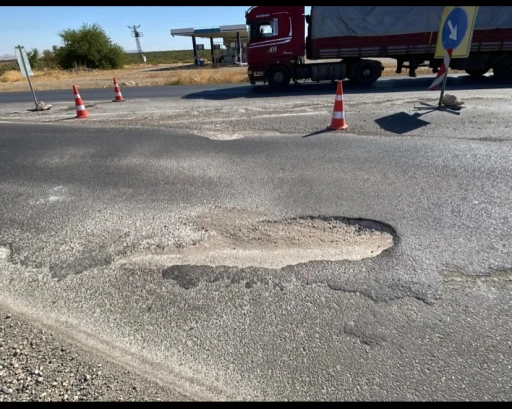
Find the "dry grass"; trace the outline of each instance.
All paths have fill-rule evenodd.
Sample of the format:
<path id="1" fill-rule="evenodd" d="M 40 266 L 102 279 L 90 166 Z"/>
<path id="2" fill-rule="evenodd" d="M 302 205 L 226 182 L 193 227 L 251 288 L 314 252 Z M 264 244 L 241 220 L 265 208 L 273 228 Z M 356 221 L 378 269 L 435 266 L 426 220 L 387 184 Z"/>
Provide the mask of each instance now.
<path id="1" fill-rule="evenodd" d="M 31 79 L 35 90 L 69 89 L 74 85 L 83 89 L 109 87 L 113 87 L 114 76 L 121 85 L 130 86 L 126 83 L 134 83 L 140 86 L 173 85 L 206 84 L 239 83 L 248 82 L 247 67 L 224 67 L 220 68 L 204 67 L 198 68 L 194 66 L 179 64 L 150 66 L 141 64 L 117 70 L 101 70 L 90 72 L 73 72 L 58 70 L 35 71 Z M 0 92 L 17 91 L 29 90 L 28 82 L 19 71 L 7 71 L 0 78 Z M 151 68 L 154 71 L 146 71 Z"/>
<path id="2" fill-rule="evenodd" d="M 209 70 L 208 71 L 202 70 L 193 70 L 185 71 L 187 70 L 177 71 L 173 76 L 168 83 L 168 85 L 185 85 L 208 84 L 231 84 L 244 83 L 248 82 L 247 69 L 246 67 L 237 67 L 237 68 Z"/>
<path id="3" fill-rule="evenodd" d="M 20 71 L 10 70 L 11 71 L 7 71 L 1 76 L 0 77 L 0 82 L 5 83 L 14 83 L 19 82 L 23 80 L 23 77 Z"/>
<path id="4" fill-rule="evenodd" d="M 35 90 L 71 89 L 73 84 L 82 89 L 112 87 L 114 76 L 121 86 L 128 86 L 127 82 L 132 82 L 139 86 L 176 85 L 221 84 L 235 84 L 248 82 L 247 67 L 216 67 L 211 64 L 204 67 L 197 67 L 193 65 L 175 64 L 161 64 L 150 66 L 146 64 L 139 64 L 116 70 L 101 70 L 90 72 L 73 72 L 58 70 L 35 71 L 31 79 Z M 29 89 L 27 79 L 23 77 L 19 71 L 7 71 L 0 78 L 0 92 L 19 91 L 25 91 Z M 395 72 L 396 65 L 391 61 L 383 61 L 385 69 L 382 76 L 398 75 Z M 427 68 L 421 67 L 417 69 L 417 74 L 433 73 Z M 408 71 L 404 69 L 402 75 L 408 75 Z"/>

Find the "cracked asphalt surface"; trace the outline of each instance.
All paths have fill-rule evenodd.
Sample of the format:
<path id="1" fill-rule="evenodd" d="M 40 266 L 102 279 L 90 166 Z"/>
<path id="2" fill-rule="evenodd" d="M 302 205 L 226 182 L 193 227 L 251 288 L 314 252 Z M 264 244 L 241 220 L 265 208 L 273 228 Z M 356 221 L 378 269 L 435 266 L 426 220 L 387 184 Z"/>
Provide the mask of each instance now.
<path id="1" fill-rule="evenodd" d="M 346 101 L 348 133 L 322 132 L 331 119 L 333 95 L 291 95 L 241 99 L 222 92 L 222 99 L 190 98 L 190 91 L 166 100 L 105 105 L 104 115 L 85 120 L 60 121 L 66 114 L 56 107 L 43 115 L 21 114 L 20 102 L 1 104 L 0 123 L 0 300 L 60 334 L 147 378 L 158 379 L 166 387 L 194 400 L 512 400 L 512 324 L 510 308 L 512 297 L 512 134 L 510 130 L 511 88 L 448 91 L 467 101 L 460 112 L 438 111 L 419 116 L 414 107 L 419 100 L 436 99 L 434 93 L 398 91 L 352 94 Z M 395 244 L 375 257 L 356 261 L 312 261 L 275 269 L 252 267 L 167 265 L 160 256 L 170 248 L 190 247 L 205 238 L 195 221 L 213 208 L 257 212 L 275 220 L 304 216 L 344 217 L 374 221 L 392 229 Z M 152 254 L 153 260 L 135 261 L 131 254 Z M 215 109 L 222 120 L 207 121 Z M 154 111 L 142 113 L 141 106 Z"/>

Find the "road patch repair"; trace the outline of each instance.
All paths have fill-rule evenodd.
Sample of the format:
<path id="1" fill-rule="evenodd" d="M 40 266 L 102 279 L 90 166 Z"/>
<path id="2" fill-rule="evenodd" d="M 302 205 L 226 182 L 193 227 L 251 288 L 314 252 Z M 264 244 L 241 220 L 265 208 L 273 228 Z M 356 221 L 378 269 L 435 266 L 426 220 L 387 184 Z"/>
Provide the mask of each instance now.
<path id="1" fill-rule="evenodd" d="M 111 97 L 88 99 L 86 89 L 80 94 L 87 117 L 70 116 L 70 111 L 75 111 L 77 105 L 66 102 L 53 102 L 53 110 L 39 111 L 27 110 L 23 103 L 0 103 L 0 122 L 17 122 L 43 124 L 57 124 L 74 127 L 164 129 L 171 135 L 175 133 L 198 136 L 213 140 L 224 141 L 253 137 L 292 136 L 310 136 L 322 133 L 329 137 L 342 137 L 346 135 L 357 135 L 363 137 L 386 137 L 395 136 L 432 137 L 494 140 L 498 137 L 491 127 L 478 126 L 478 132 L 463 134 L 457 130 L 467 122 L 468 114 L 475 123 L 483 123 L 491 113 L 497 125 L 507 126 L 512 112 L 512 104 L 504 105 L 502 101 L 512 101 L 512 96 L 508 89 L 486 89 L 485 94 L 479 89 L 457 90 L 457 95 L 447 94 L 443 96 L 443 110 L 437 107 L 438 98 L 432 95 L 432 91 L 403 91 L 383 92 L 377 88 L 373 93 L 362 92 L 346 86 L 343 96 L 337 95 L 333 87 L 308 84 L 277 95 L 264 93 L 250 87 L 240 96 L 238 86 L 234 95 L 230 96 L 229 89 L 193 91 L 172 97 L 139 98 L 123 99 L 122 104 L 114 102 Z M 324 132 L 330 128 L 341 129 L 347 127 L 346 114 L 351 127 L 340 132 Z M 463 104 L 466 115 L 461 114 Z M 343 108 L 340 103 L 339 98 L 343 98 Z M 335 106 L 333 110 L 333 95 L 335 99 Z"/>
<path id="2" fill-rule="evenodd" d="M 393 246 L 396 235 L 388 226 L 374 221 L 336 217 L 299 217 L 281 220 L 268 220 L 264 215 L 239 209 L 229 209 L 217 208 L 200 216 L 196 220 L 197 227 L 203 234 L 204 239 L 189 246 L 179 247 L 156 254 L 140 253 L 123 258 L 121 262 L 155 262 L 168 265 L 227 266 L 240 268 L 253 267 L 272 269 L 314 261 L 329 261 L 350 260 L 354 261 L 377 256 L 383 251 Z"/>

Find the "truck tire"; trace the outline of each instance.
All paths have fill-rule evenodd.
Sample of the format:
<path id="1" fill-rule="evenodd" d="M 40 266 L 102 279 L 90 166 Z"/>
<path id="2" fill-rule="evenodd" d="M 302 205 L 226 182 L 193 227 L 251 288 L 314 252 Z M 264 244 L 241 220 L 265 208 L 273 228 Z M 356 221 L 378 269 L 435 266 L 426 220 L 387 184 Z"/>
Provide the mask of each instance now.
<path id="1" fill-rule="evenodd" d="M 280 66 L 275 66 L 277 67 L 270 68 L 266 75 L 268 84 L 272 88 L 283 88 L 289 85 L 291 80 L 291 76 L 288 70 L 284 67 Z"/>
<path id="2" fill-rule="evenodd" d="M 489 69 L 475 70 L 474 70 L 469 69 L 464 71 L 469 75 L 474 78 L 478 78 L 481 77 L 489 71 Z"/>
<path id="3" fill-rule="evenodd" d="M 494 77 L 499 80 L 512 80 L 512 55 L 508 55 L 508 56 L 499 61 L 497 65 L 493 67 Z"/>
<path id="4" fill-rule="evenodd" d="M 354 65 L 352 72 L 349 78 L 356 84 L 364 86 L 369 86 L 376 82 L 379 77 L 380 77 L 382 72 L 382 68 L 379 62 L 370 60 L 361 60 Z"/>

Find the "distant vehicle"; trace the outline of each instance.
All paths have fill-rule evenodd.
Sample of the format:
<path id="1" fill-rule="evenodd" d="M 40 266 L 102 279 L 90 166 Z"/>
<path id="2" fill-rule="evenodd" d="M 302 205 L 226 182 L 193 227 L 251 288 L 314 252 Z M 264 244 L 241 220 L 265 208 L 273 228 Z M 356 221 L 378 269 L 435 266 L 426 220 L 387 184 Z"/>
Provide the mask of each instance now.
<path id="1" fill-rule="evenodd" d="M 285 87 L 293 80 L 308 79 L 318 82 L 348 79 L 360 85 L 372 85 L 382 75 L 383 67 L 380 61 L 366 58 L 391 58 L 397 61 L 396 73 L 401 73 L 403 68 L 409 68 L 409 75 L 414 77 L 416 68 L 420 66 L 427 66 L 437 73 L 443 60 L 434 58 L 438 32 L 444 6 L 311 6 L 311 15 L 305 15 L 305 6 L 252 6 L 246 13 L 246 22 L 249 27 L 249 39 L 247 45 L 248 74 L 251 85 L 257 82 L 267 83 L 272 87 Z M 512 80 L 512 6 L 480 6 L 477 14 L 469 58 L 453 58 L 449 64 L 452 69 L 463 70 L 475 77 L 482 76 L 492 68 L 496 79 Z M 338 61 L 309 63 L 305 60 L 336 60 Z M 306 38 L 304 18 L 308 26 Z"/>

